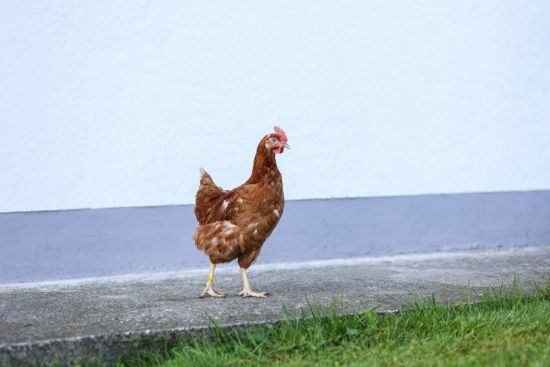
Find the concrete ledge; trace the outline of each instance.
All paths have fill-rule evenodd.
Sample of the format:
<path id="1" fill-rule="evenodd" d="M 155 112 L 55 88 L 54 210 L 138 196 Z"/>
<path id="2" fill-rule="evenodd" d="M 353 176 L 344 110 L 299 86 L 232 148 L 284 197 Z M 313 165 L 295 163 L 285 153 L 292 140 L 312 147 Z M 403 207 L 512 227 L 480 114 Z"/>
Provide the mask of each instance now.
<path id="1" fill-rule="evenodd" d="M 286 313 L 291 317 L 297 317 L 311 302 L 329 306 L 335 299 L 344 313 L 372 307 L 381 312 L 394 311 L 414 294 L 421 296 L 435 295 L 437 299 L 453 303 L 466 298 L 469 288 L 476 292 L 482 292 L 486 287 L 510 282 L 515 274 L 523 283 L 547 281 L 550 270 L 550 246 L 509 249 L 406 255 L 306 262 L 290 264 L 252 266 L 250 273 L 252 289 L 271 292 L 268 299 L 243 299 L 235 295 L 242 287 L 237 268 L 226 268 L 217 273 L 216 287 L 227 295 L 226 299 L 198 298 L 206 274 L 194 271 L 161 274 L 126 276 L 115 279 L 93 279 L 0 286 L 0 364 L 5 365 L 11 362 L 38 360 L 44 362 L 57 360 L 67 365 L 84 358 L 94 360 L 109 360 L 140 345 L 134 338 L 146 336 L 174 338 L 181 333 L 194 335 L 208 332 L 212 319 L 224 326 L 242 326 L 284 319 Z"/>

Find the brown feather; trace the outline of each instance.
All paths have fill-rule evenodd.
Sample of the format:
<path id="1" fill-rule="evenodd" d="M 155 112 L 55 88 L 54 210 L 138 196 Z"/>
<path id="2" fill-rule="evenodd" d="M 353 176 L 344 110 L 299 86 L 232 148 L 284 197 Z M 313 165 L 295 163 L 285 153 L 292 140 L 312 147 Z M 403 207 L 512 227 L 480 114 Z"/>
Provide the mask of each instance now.
<path id="1" fill-rule="evenodd" d="M 260 142 L 257 149 L 251 176 L 244 184 L 230 191 L 224 190 L 216 185 L 208 173 L 203 172 L 196 197 L 195 214 L 200 224 L 193 237 L 197 248 L 205 252 L 213 263 L 229 262 L 237 258 L 241 267 L 248 268 L 257 257 L 263 244 L 275 228 L 284 210 L 284 199 L 282 178 L 276 164 L 275 155 L 271 149 L 266 148 L 266 141 L 276 135 L 272 134 L 263 138 Z"/>

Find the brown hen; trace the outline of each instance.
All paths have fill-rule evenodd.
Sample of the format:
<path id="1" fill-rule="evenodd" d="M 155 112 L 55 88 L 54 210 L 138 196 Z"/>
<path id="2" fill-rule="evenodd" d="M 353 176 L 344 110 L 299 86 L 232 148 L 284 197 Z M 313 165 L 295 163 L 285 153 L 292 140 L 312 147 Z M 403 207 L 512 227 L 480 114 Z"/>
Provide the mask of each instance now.
<path id="1" fill-rule="evenodd" d="M 202 168 L 199 189 L 196 196 L 195 214 L 200 224 L 193 237 L 197 248 L 205 252 L 210 258 L 210 272 L 201 297 L 207 294 L 216 297 L 225 296 L 212 288 L 215 265 L 238 259 L 243 281 L 243 290 L 238 294 L 244 297 L 265 297 L 267 292 L 252 292 L 247 277 L 246 270 L 255 260 L 259 254 L 263 244 L 272 232 L 279 221 L 284 209 L 284 199 L 282 178 L 277 166 L 275 156 L 290 148 L 288 144 L 286 135 L 282 129 L 276 126 L 275 133 L 264 136 L 257 147 L 251 176 L 244 184 L 232 190 L 224 190 L 215 184 L 208 173 Z"/>

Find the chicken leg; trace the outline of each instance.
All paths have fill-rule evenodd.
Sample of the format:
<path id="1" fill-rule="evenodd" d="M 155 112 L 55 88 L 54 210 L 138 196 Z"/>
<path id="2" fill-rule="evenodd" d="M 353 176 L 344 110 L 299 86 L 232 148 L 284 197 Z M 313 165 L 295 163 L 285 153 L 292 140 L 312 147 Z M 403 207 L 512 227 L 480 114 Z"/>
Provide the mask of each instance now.
<path id="1" fill-rule="evenodd" d="M 240 296 L 245 297 L 251 297 L 266 298 L 267 293 L 269 292 L 255 292 L 251 291 L 246 272 L 246 269 L 241 267 L 242 268 L 240 268 L 243 280 L 243 289 L 239 294 Z"/>
<path id="2" fill-rule="evenodd" d="M 221 293 L 219 293 L 213 289 L 212 285 L 214 281 L 214 277 L 213 277 L 216 264 L 212 263 L 210 265 L 210 270 L 208 278 L 207 276 L 207 281 L 204 289 L 200 296 L 200 298 L 204 297 L 206 293 L 207 294 L 214 297 L 225 297 L 225 295 Z"/>

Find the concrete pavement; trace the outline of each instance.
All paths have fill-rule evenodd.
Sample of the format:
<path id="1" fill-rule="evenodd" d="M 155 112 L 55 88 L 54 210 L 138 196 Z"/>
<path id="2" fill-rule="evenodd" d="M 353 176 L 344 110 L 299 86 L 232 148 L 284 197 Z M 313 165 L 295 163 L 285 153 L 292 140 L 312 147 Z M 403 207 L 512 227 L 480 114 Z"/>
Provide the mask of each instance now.
<path id="1" fill-rule="evenodd" d="M 469 285 L 478 293 L 488 286 L 511 282 L 515 272 L 522 283 L 547 280 L 550 269 L 550 245 L 545 246 L 462 251 L 335 260 L 327 260 L 285 264 L 252 265 L 249 276 L 253 291 L 270 291 L 268 299 L 243 299 L 235 295 L 243 288 L 237 266 L 221 269 L 216 275 L 215 287 L 227 295 L 225 299 L 197 298 L 203 286 L 207 271 L 191 271 L 77 280 L 0 285 L 0 365 L 19 360 L 60 361 L 65 364 L 70 364 L 83 358 L 108 360 L 138 345 L 122 341 L 131 337 L 160 334 L 164 331 L 195 333 L 204 332 L 211 324 L 211 318 L 223 325 L 244 325 L 284 319 L 286 311 L 292 318 L 308 307 L 308 303 L 328 305 L 335 299 L 345 313 L 358 309 L 373 308 L 383 312 L 395 310 L 414 295 L 427 296 L 434 294 L 437 299 L 454 303 L 467 297 Z"/>

